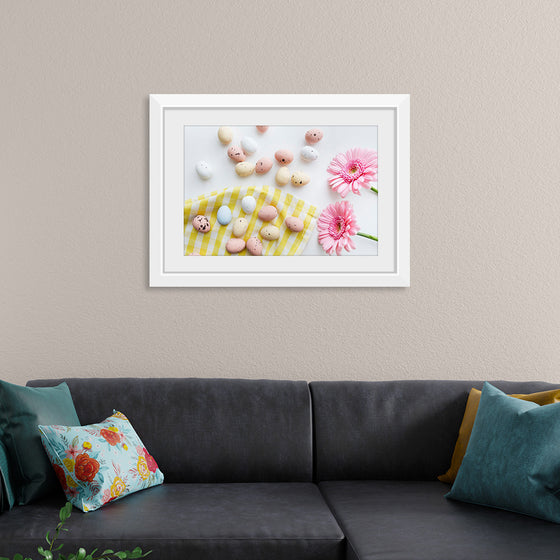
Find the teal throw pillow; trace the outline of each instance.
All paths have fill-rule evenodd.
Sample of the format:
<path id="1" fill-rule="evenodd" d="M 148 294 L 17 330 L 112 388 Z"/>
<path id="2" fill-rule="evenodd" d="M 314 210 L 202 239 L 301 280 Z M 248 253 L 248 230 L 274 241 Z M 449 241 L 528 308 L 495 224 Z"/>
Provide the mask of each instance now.
<path id="1" fill-rule="evenodd" d="M 43 387 L 39 388 L 25 387 L 0 381 L 0 439 L 6 448 L 12 481 L 11 484 L 15 491 L 15 501 L 20 505 L 24 505 L 48 494 L 59 490 L 59 486 L 41 442 L 37 424 L 57 424 L 80 425 L 68 386 L 64 383 L 54 387 Z"/>
<path id="2" fill-rule="evenodd" d="M 560 523 L 560 403 L 541 406 L 535 403 L 510 397 L 490 384 L 484 383 L 478 410 L 467 450 L 453 487 L 445 497 L 461 501 L 503 509 Z"/>
<path id="3" fill-rule="evenodd" d="M 115 411 L 113 415 L 98 424 L 79 427 L 53 425 L 39 427 L 43 444 L 58 478 L 69 501 L 75 506 L 85 512 L 94 510 L 111 501 L 122 498 L 127 495 L 162 483 L 164 478 L 155 460 L 147 450 L 125 415 Z"/>
<path id="4" fill-rule="evenodd" d="M 15 498 L 13 487 L 11 481 L 10 471 L 7 451 L 3 443 L 0 440 L 0 511 L 5 511 L 10 509 L 14 506 Z"/>

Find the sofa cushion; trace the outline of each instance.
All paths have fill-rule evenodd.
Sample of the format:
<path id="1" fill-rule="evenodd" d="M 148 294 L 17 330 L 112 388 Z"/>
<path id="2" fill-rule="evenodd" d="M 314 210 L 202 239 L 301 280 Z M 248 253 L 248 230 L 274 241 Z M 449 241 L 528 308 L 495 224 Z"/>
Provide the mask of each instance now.
<path id="1" fill-rule="evenodd" d="M 505 509 L 560 523 L 560 502 L 557 495 L 560 490 L 560 404 L 544 406 L 511 397 L 486 382 L 483 388 L 477 415 L 467 450 L 453 487 L 446 497 L 458 500 Z"/>
<path id="2" fill-rule="evenodd" d="M 68 386 L 63 383 L 52 383 L 57 387 L 41 388 L 31 388 L 0 381 L 0 437 L 5 445 L 7 453 L 12 487 L 18 504 L 23 505 L 55 491 L 60 494 L 60 486 L 42 446 L 37 425 L 56 423 L 71 425 L 80 425 Z"/>
<path id="3" fill-rule="evenodd" d="M 315 430 L 316 475 L 318 480 L 392 479 L 397 480 L 433 480 L 448 468 L 471 387 L 481 388 L 483 382 L 421 380 L 417 381 L 356 382 L 314 382 L 310 383 Z M 541 382 L 499 382 L 491 382 L 506 393 L 529 393 L 554 389 L 559 387 Z"/>
<path id="4" fill-rule="evenodd" d="M 76 545 L 83 546 L 89 551 L 94 548 L 130 549 L 139 545 L 144 551 L 153 550 L 149 558 L 156 560 L 243 560 L 258 558 L 270 560 L 340 560 L 344 558 L 345 545 L 344 536 L 315 484 L 309 483 L 197 484 L 179 484 L 154 487 L 86 514 L 74 509 L 67 525 L 62 553 L 72 552 Z M 16 552 L 31 555 L 43 541 L 45 532 L 56 525 L 58 510 L 63 504 L 51 500 L 12 510 L 0 518 L 0 555 L 11 556 Z"/>
<path id="5" fill-rule="evenodd" d="M 100 423 L 77 427 L 63 426 L 38 426 L 41 433 L 41 440 L 68 500 L 75 506 L 83 511 L 92 511 L 109 502 L 123 498 L 132 493 L 163 483 L 164 477 L 152 455 L 148 451 L 138 436 L 128 419 L 121 413 L 116 411 L 112 415 Z"/>
<path id="6" fill-rule="evenodd" d="M 70 389 L 81 424 L 91 424 L 111 414 L 115 408 L 127 416 L 151 454 L 155 457 L 168 482 L 251 482 L 310 481 L 312 477 L 312 445 L 310 397 L 306 382 L 264 380 L 165 378 L 160 379 L 134 378 L 82 379 L 66 379 Z M 27 384 L 34 386 L 55 385 L 62 380 L 35 380 Z"/>
<path id="7" fill-rule="evenodd" d="M 560 532 L 555 524 L 511 512 L 448 500 L 443 497 L 449 487 L 438 482 L 416 481 L 335 481 L 320 483 L 320 488 L 348 540 L 348 560 L 472 560 L 476 558 L 498 560 L 557 560 L 560 546 Z"/>

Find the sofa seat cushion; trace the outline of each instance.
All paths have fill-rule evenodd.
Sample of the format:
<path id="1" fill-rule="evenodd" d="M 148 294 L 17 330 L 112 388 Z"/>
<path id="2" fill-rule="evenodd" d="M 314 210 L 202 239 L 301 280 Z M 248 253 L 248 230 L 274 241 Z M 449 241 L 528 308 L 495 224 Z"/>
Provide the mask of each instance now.
<path id="1" fill-rule="evenodd" d="M 450 487 L 439 482 L 417 481 L 335 481 L 321 483 L 320 488 L 345 534 L 348 541 L 348 560 L 471 560 L 475 558 L 498 560 L 540 560 L 557 559 L 560 548 L 560 532 L 556 524 L 518 514 L 481 506 L 447 500 L 443 497 Z"/>
<path id="2" fill-rule="evenodd" d="M 176 483 L 158 486 L 126 497 L 94 512 L 84 513 L 74 509 L 67 525 L 69 532 L 65 533 L 63 553 L 74 552 L 72 544 L 86 547 L 88 552 L 94 548 L 132 549 L 135 545 L 154 552 L 148 557 L 154 560 L 246 560 L 265 558 L 269 560 L 340 560 L 344 559 L 345 541 L 342 532 L 325 502 L 317 486 L 311 483 L 250 483 L 196 484 Z M 17 508 L 0 516 L 0 556 L 10 556 L 17 552 L 36 556 L 36 545 L 44 545 L 44 534 L 56 526 L 58 510 L 64 503 L 51 500 Z"/>

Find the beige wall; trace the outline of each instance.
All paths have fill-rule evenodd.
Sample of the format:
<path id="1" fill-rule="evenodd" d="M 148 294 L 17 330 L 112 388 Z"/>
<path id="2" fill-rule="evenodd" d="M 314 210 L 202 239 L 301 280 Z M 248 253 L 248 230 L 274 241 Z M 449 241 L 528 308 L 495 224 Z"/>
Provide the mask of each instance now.
<path id="1" fill-rule="evenodd" d="M 558 37 L 560 5 L 556 0 L 452 1 L 187 1 L 95 2 L 2 0 L 0 67 L 1 288 L 0 377 L 16 383 L 48 376 L 229 376 L 322 379 L 474 378 L 539 379 L 560 382 L 560 218 L 560 123 Z M 218 93 L 410 93 L 412 105 L 411 140 L 411 287 L 407 289 L 148 289 L 148 93 Z"/>

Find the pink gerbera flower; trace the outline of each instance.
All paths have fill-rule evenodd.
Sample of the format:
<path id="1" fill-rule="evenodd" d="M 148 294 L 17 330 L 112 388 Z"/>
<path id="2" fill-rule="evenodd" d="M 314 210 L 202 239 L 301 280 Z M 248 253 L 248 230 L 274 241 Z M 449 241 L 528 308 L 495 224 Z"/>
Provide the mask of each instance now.
<path id="1" fill-rule="evenodd" d="M 324 209 L 319 217 L 317 224 L 319 241 L 324 249 L 329 255 L 335 252 L 338 256 L 344 248 L 348 253 L 351 249 L 355 249 L 355 245 L 351 237 L 358 233 L 359 227 L 356 220 L 352 205 L 347 201 L 341 201 L 329 205 Z"/>
<path id="2" fill-rule="evenodd" d="M 343 198 L 352 190 L 353 193 L 360 195 L 360 187 L 367 188 L 371 188 L 370 184 L 377 181 L 378 160 L 376 151 L 363 148 L 353 148 L 344 153 L 340 153 L 331 160 L 327 171 L 334 176 L 328 180 L 332 189 L 338 192 Z"/>

